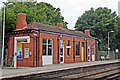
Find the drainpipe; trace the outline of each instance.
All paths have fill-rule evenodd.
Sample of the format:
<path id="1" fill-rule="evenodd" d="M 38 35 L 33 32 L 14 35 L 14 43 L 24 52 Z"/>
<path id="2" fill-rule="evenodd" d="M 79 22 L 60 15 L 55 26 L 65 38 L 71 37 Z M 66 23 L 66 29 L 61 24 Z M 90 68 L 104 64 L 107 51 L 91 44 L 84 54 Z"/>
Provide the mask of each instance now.
<path id="1" fill-rule="evenodd" d="M 60 36 L 58 34 L 57 44 L 58 42 L 58 65 L 60 62 L 60 57 L 59 59 L 60 52 L 59 45 L 60 47 L 59 43 L 60 45 L 60 38 L 59 40 Z"/>
<path id="2" fill-rule="evenodd" d="M 34 66 L 34 47 L 33 50 L 33 54 L 32 52 L 33 60 L 33 68 Z M 33 45 L 35 42 L 34 41 L 34 37 L 33 40 Z"/>
<path id="3" fill-rule="evenodd" d="M 73 54 L 74 64 L 75 62 L 75 52 L 76 54 L 75 47 L 75 38 L 73 38 Z"/>
<path id="4" fill-rule="evenodd" d="M 38 67 L 39 63 L 38 65 L 39 59 L 39 51 L 38 53 L 39 49 L 39 46 L 38 48 L 39 42 L 39 31 L 37 30 L 35 34 L 37 35 L 35 35 L 36 41 L 36 67 Z"/>
<path id="5" fill-rule="evenodd" d="M 38 42 L 37 46 L 38 50 L 37 54 L 38 52 L 38 67 L 39 65 L 39 61 L 40 61 L 39 57 L 40 53 L 40 40 L 39 35 L 40 37 L 40 31 L 38 31 L 38 41 L 36 42 Z"/>
<path id="6" fill-rule="evenodd" d="M 36 37 L 36 68 L 37 66 L 37 60 L 38 58 L 37 59 L 38 56 L 37 54 L 38 52 L 37 46 L 38 48 L 37 43 L 38 39 L 37 41 L 37 35 Z"/>

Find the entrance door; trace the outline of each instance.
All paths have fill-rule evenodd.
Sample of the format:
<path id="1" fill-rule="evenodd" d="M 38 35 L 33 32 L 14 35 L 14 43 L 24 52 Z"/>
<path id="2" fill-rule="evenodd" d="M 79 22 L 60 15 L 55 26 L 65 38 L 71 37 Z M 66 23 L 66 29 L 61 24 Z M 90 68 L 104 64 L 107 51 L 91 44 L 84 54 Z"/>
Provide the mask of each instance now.
<path id="1" fill-rule="evenodd" d="M 95 61 L 95 57 L 94 50 L 94 44 L 92 44 L 92 61 Z"/>
<path id="2" fill-rule="evenodd" d="M 60 50 L 59 48 L 60 52 L 60 63 L 64 63 L 64 41 L 62 40 L 60 40 Z"/>
<path id="3" fill-rule="evenodd" d="M 82 42 L 82 61 L 84 61 L 84 42 Z"/>
<path id="4" fill-rule="evenodd" d="M 16 69 L 17 65 L 17 59 L 20 60 L 22 59 L 22 44 L 20 43 L 29 43 L 30 36 L 21 36 L 19 37 L 15 37 L 14 40 L 14 66 Z"/>
<path id="5" fill-rule="evenodd" d="M 48 65 L 53 64 L 53 46 L 52 48 L 53 44 L 53 40 L 52 39 L 48 39 L 44 38 L 46 39 L 43 39 L 42 45 L 43 43 L 42 54 L 42 65 Z"/>
<path id="6" fill-rule="evenodd" d="M 90 61 L 90 43 L 87 43 L 87 48 L 88 46 L 87 51 L 87 60 Z"/>

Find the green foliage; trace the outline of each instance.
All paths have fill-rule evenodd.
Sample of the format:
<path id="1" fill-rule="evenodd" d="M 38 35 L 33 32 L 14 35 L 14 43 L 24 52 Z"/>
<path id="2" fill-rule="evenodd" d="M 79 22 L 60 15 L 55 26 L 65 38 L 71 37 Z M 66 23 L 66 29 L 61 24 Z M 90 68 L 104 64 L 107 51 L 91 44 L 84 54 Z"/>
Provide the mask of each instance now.
<path id="1" fill-rule="evenodd" d="M 26 2 L 22 3 L 24 2 L 13 2 L 13 4 L 7 6 L 8 3 L 5 3 L 6 7 L 6 32 L 10 31 L 14 29 L 15 29 L 16 23 L 17 14 L 20 13 L 26 13 L 27 17 L 27 23 L 29 24 L 31 22 L 38 22 L 51 25 L 55 25 L 59 23 L 63 23 L 65 26 L 66 29 L 67 27 L 67 22 L 64 21 L 64 17 L 61 15 L 60 10 L 59 8 L 56 8 L 51 5 L 47 3 L 42 2 L 40 3 Z"/>
<path id="2" fill-rule="evenodd" d="M 11 2 L 6 3 L 3 3 L 7 6 L 5 8 L 6 12 L 5 10 L 6 14 L 5 12 L 6 15 L 5 18 L 6 16 L 5 20 L 6 18 L 5 23 L 6 21 L 5 26 L 6 30 L 5 28 L 6 33 L 11 31 L 15 29 L 16 25 L 17 15 L 19 13 L 26 13 L 27 17 L 27 22 L 28 24 L 32 22 L 38 22 L 51 25 L 58 25 L 56 24 L 60 23 L 64 24 L 65 28 L 67 28 L 67 25 L 68 23 L 64 21 L 64 17 L 61 15 L 60 10 L 59 8 L 56 8 L 49 4 L 44 2 L 39 3 L 33 2 L 12 2 L 12 3 L 14 4 L 7 5 L 10 3 L 11 3 Z M 6 45 L 7 43 L 7 39 L 4 40 L 6 40 L 5 43 Z M 2 7 L 2 12 L 3 12 L 3 8 Z M 1 13 L 3 14 L 5 13 Z M 6 36 L 5 37 L 6 39 Z"/>
<path id="3" fill-rule="evenodd" d="M 100 50 L 106 50 L 108 46 L 107 47 L 108 34 L 106 34 L 110 31 L 115 31 L 114 35 L 113 33 L 110 33 L 110 44 L 111 42 L 110 47 L 112 47 L 114 49 L 116 47 L 115 42 L 112 42 L 116 40 L 115 33 L 116 33 L 116 29 L 117 25 L 116 26 L 117 21 L 117 17 L 116 13 L 111 11 L 112 10 L 105 7 L 104 8 L 100 7 L 94 10 L 92 7 L 91 10 L 85 11 L 85 13 L 81 16 L 79 17 L 75 25 L 75 29 L 78 30 L 84 31 L 85 29 L 89 29 L 91 32 L 91 36 L 93 36 L 99 38 L 101 41 L 99 47 Z"/>
<path id="4" fill-rule="evenodd" d="M 120 18 L 117 18 L 117 27 L 114 29 L 116 29 L 115 36 L 116 40 L 115 38 L 114 43 L 116 43 L 116 48 L 119 49 L 120 52 Z"/>

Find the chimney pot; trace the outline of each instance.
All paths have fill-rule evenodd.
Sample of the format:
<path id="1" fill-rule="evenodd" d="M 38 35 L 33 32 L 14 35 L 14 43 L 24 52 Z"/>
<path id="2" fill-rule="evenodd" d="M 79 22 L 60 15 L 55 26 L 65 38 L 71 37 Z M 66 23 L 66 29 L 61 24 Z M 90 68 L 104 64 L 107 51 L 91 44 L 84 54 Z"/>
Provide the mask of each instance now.
<path id="1" fill-rule="evenodd" d="M 64 25 L 61 23 L 57 24 L 56 26 L 60 28 L 64 28 Z"/>
<path id="2" fill-rule="evenodd" d="M 90 36 L 90 30 L 85 30 L 84 33 L 89 36 Z"/>
<path id="3" fill-rule="evenodd" d="M 16 29 L 17 30 L 22 29 L 27 26 L 26 18 L 26 14 L 24 13 L 19 13 L 17 16 Z"/>

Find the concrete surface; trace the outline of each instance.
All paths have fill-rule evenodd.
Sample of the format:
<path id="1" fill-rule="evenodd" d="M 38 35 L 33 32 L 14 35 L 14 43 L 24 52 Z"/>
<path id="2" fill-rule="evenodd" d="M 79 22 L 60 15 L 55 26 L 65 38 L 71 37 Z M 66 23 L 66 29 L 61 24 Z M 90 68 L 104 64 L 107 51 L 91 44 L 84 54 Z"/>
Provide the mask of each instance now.
<path id="1" fill-rule="evenodd" d="M 90 66 L 102 64 L 106 64 L 110 63 L 119 62 L 119 60 L 108 60 L 104 61 L 100 61 L 88 62 L 70 63 L 72 64 L 58 64 L 48 65 L 41 67 L 19 67 L 15 68 L 11 67 L 4 67 L 4 68 L 0 70 L 0 79 L 5 78 L 11 77 L 22 76 L 33 74 L 35 74 L 49 72 L 60 70 L 73 68 L 82 67 Z"/>

